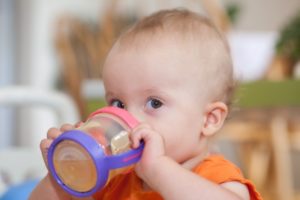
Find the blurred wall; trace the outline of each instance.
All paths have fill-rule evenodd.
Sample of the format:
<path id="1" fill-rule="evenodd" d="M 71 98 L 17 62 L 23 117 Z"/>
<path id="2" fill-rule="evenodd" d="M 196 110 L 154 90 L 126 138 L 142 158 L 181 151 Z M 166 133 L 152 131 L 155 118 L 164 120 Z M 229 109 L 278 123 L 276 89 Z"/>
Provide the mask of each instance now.
<path id="1" fill-rule="evenodd" d="M 298 12 L 300 11 L 300 0 L 220 0 L 225 4 L 234 4 L 239 5 L 241 12 L 235 28 L 239 30 L 254 31 L 276 31 L 282 28 L 285 23 L 289 21 L 290 17 L 294 16 Z"/>

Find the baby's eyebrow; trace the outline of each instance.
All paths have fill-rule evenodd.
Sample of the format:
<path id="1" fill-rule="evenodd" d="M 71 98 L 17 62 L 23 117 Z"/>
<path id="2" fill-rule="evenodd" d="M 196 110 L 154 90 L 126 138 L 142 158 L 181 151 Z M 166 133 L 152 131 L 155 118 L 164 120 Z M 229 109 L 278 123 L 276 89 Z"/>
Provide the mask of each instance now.
<path id="1" fill-rule="evenodd" d="M 165 91 L 160 88 L 156 87 L 154 88 L 150 88 L 143 91 L 144 94 L 148 95 L 152 96 L 150 95 L 162 97 L 166 97 L 170 96 L 167 94 L 169 93 Z"/>
<path id="2" fill-rule="evenodd" d="M 144 88 L 144 93 L 158 92 L 162 92 L 161 88 L 159 87 L 150 87 L 145 89 Z"/>

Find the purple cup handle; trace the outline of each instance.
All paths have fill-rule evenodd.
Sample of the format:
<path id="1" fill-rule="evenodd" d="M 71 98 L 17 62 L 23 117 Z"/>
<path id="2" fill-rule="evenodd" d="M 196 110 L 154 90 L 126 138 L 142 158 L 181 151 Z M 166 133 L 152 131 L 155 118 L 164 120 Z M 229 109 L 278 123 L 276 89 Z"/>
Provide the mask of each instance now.
<path id="1" fill-rule="evenodd" d="M 111 156 L 107 156 L 106 158 L 108 163 L 108 167 L 109 169 L 113 169 L 125 167 L 133 164 L 139 161 L 142 155 L 142 154 L 144 147 L 144 142 L 142 141 L 139 146 L 138 148 L 129 150 L 129 151 L 119 154 Z"/>

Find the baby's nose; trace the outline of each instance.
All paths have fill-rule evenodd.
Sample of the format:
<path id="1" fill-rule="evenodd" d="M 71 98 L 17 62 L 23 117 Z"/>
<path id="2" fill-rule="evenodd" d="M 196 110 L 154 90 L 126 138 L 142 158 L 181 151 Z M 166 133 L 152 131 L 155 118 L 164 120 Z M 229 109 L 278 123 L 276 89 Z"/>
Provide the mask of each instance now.
<path id="1" fill-rule="evenodd" d="M 135 108 L 127 108 L 127 110 L 134 118 L 140 122 L 143 122 L 144 120 L 144 118 L 142 110 Z"/>

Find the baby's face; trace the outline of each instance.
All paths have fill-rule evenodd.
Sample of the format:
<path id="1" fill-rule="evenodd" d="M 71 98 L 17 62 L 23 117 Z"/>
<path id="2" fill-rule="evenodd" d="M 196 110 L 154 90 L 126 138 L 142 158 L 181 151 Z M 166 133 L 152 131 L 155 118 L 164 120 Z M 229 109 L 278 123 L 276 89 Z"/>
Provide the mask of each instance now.
<path id="1" fill-rule="evenodd" d="M 180 163 L 185 161 L 195 156 L 201 152 L 201 132 L 203 124 L 203 119 L 205 100 L 201 94 L 201 88 L 205 85 L 201 80 L 201 74 L 192 57 L 189 52 L 181 51 L 172 41 L 159 42 L 159 49 L 154 43 L 145 47 L 129 47 L 125 50 L 117 47 L 113 48 L 108 57 L 105 64 L 103 74 L 103 79 L 106 91 L 106 98 L 109 105 L 117 106 L 126 109 L 141 122 L 146 122 L 163 137 L 165 142 L 167 155 L 171 157 Z"/>

